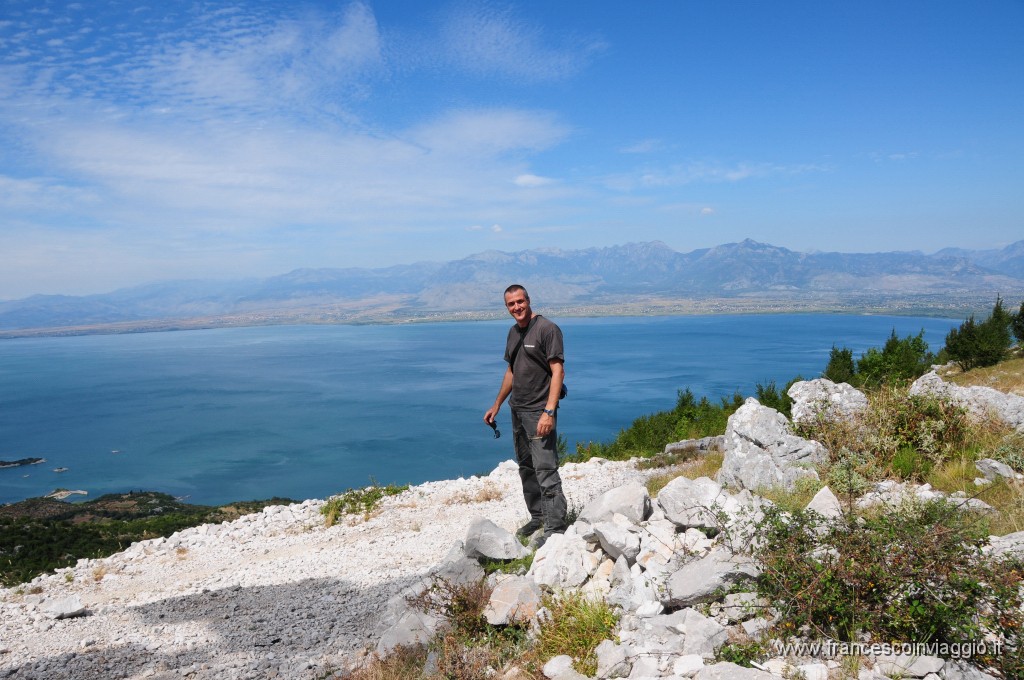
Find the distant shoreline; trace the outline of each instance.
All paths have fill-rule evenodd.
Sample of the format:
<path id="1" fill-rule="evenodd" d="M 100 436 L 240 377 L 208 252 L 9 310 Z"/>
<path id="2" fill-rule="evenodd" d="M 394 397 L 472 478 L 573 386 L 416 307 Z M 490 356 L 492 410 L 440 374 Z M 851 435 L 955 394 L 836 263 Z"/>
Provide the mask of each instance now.
<path id="1" fill-rule="evenodd" d="M 0 460 L 0 469 L 17 467 L 40 464 L 47 461 L 45 458 L 37 457 L 32 457 L 28 458 L 25 458 L 9 461 Z"/>
<path id="2" fill-rule="evenodd" d="M 547 316 L 565 318 L 587 318 L 649 316 L 694 316 L 740 314 L 750 315 L 785 314 L 863 314 L 949 318 L 961 318 L 990 309 L 992 302 L 991 295 L 977 293 L 959 297 L 946 295 L 834 297 L 829 295 L 759 296 L 662 299 L 658 298 L 588 304 L 538 304 Z M 327 308 L 275 310 L 234 315 L 180 319 L 158 319 L 84 325 L 0 330 L 0 339 L 89 336 L 295 325 L 389 325 L 501 320 L 507 317 L 499 310 L 435 311 L 392 310 L 385 312 L 370 310 L 359 312 Z"/>

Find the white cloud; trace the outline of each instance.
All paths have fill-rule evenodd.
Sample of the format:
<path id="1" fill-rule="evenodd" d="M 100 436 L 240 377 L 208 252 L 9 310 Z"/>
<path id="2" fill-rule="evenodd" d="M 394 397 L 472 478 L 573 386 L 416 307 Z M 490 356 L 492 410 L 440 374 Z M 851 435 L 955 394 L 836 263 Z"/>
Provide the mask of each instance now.
<path id="1" fill-rule="evenodd" d="M 500 224 L 496 224 L 492 225 L 491 230 L 494 233 L 500 233 L 504 230 L 503 229 Z"/>
<path id="2" fill-rule="evenodd" d="M 585 40 L 569 37 L 557 37 L 553 40 L 540 29 L 516 18 L 510 8 L 500 8 L 489 3 L 462 4 L 447 17 L 441 30 L 441 41 L 450 61 L 461 69 L 483 75 L 499 75 L 527 81 L 559 81 L 574 75 L 588 64 L 593 55 L 605 48 L 604 42 L 596 37 Z"/>
<path id="3" fill-rule="evenodd" d="M 529 174 L 521 174 L 513 180 L 516 185 L 522 187 L 527 188 L 547 186 L 555 183 L 555 180 L 550 178 Z"/>

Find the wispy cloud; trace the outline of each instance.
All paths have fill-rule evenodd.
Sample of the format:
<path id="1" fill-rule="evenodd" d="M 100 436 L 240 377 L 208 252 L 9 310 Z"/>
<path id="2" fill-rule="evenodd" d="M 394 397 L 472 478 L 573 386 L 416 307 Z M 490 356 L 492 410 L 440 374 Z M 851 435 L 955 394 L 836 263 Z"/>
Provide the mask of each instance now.
<path id="1" fill-rule="evenodd" d="M 696 161 L 685 164 L 678 164 L 665 167 L 646 167 L 630 173 L 611 176 L 604 180 L 604 184 L 609 188 L 621 191 L 629 191 L 680 186 L 698 182 L 715 183 L 725 182 L 730 183 L 775 176 L 792 176 L 810 173 L 827 172 L 831 170 L 830 166 L 819 164 L 784 164 L 765 162 L 739 162 L 731 165 Z"/>
<path id="2" fill-rule="evenodd" d="M 605 42 L 597 37 L 582 38 L 574 36 L 554 35 L 518 19 L 512 8 L 484 2 L 459 4 L 445 19 L 441 31 L 441 42 L 445 47 L 448 59 L 459 68 L 482 75 L 499 75 L 526 81 L 557 81 L 573 76 L 588 64 L 595 54 L 605 49 Z"/>

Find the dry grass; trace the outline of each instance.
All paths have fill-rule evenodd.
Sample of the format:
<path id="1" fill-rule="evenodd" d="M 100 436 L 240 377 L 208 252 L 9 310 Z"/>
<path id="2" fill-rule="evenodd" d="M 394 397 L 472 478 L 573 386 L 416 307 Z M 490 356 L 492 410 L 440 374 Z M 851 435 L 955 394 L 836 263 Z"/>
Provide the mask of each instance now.
<path id="1" fill-rule="evenodd" d="M 462 492 L 451 497 L 446 504 L 477 504 L 487 502 L 500 500 L 504 497 L 504 493 L 500 487 L 493 481 L 487 481 L 482 488 L 474 492 Z"/>
<path id="2" fill-rule="evenodd" d="M 721 452 L 713 451 L 705 455 L 674 466 L 664 473 L 649 477 L 646 484 L 649 494 L 653 497 L 670 482 L 677 477 L 684 476 L 690 479 L 696 479 L 702 477 L 707 477 L 714 479 L 721 467 L 725 455 Z"/>
<path id="3" fill-rule="evenodd" d="M 1000 363 L 994 366 L 974 369 L 966 372 L 962 372 L 955 368 L 945 368 L 939 372 L 943 379 L 961 386 L 981 386 L 990 387 L 1008 393 L 1024 396 L 1024 357 L 1018 357 Z"/>
<path id="4" fill-rule="evenodd" d="M 106 576 L 108 572 L 106 567 L 101 565 L 93 569 L 92 574 L 94 581 L 99 582 Z"/>

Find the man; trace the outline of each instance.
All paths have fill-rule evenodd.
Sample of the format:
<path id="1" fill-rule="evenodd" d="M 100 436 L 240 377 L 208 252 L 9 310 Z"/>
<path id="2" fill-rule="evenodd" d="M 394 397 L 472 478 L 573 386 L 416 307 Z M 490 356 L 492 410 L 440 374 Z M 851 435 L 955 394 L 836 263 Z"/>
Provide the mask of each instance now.
<path id="1" fill-rule="evenodd" d="M 515 321 L 508 334 L 504 359 L 508 364 L 496 400 L 484 416 L 485 423 L 492 425 L 503 402 L 511 395 L 510 403 L 514 444 L 525 501 L 532 519 L 516 532 L 521 537 L 531 536 L 543 528 L 543 534 L 530 542 L 537 549 L 554 533 L 562 533 L 566 528 L 566 500 L 563 494 L 558 467 L 556 423 L 558 404 L 564 380 L 564 362 L 562 333 L 557 325 L 532 311 L 528 294 L 523 286 L 514 283 L 505 290 L 504 297 L 506 308 Z"/>

